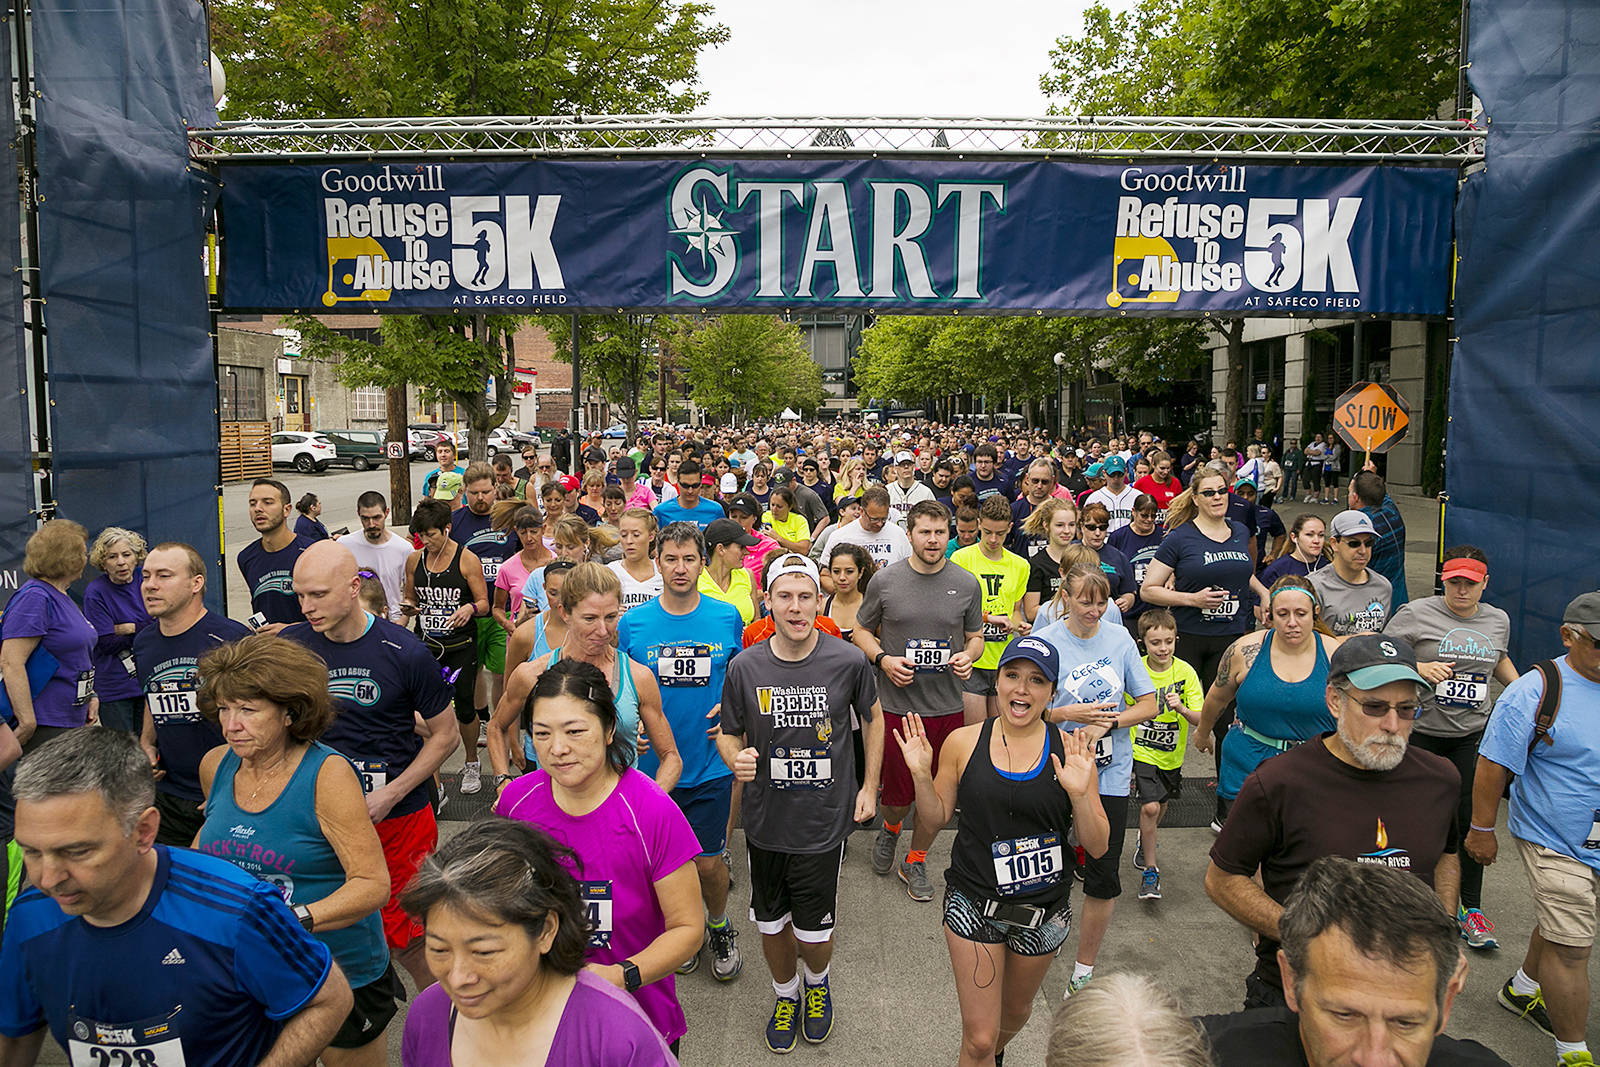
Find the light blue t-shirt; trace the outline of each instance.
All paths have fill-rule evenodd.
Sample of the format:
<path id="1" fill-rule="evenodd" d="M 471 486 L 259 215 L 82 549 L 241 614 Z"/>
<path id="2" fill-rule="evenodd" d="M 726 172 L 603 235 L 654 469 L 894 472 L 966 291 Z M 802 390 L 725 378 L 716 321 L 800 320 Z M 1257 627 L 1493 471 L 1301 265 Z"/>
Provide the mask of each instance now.
<path id="1" fill-rule="evenodd" d="M 697 502 L 697 506 L 692 510 L 683 506 L 677 497 L 656 506 L 653 511 L 660 527 L 664 528 L 672 522 L 683 521 L 691 522 L 704 529 L 717 519 L 727 517 L 721 504 L 702 496 Z"/>
<path id="2" fill-rule="evenodd" d="M 1565 656 L 1557 660 L 1562 684 L 1560 709 L 1548 735 L 1553 744 L 1539 744 L 1530 757 L 1528 752 L 1538 703 L 1545 684 L 1538 670 L 1530 670 L 1506 688 L 1491 713 L 1478 753 L 1515 774 L 1509 811 L 1509 828 L 1516 837 L 1561 853 L 1600 871 L 1600 685 L 1575 673 Z"/>
<path id="3" fill-rule="evenodd" d="M 1054 707 L 1073 703 L 1113 703 L 1121 709 L 1125 696 L 1136 698 L 1156 691 L 1132 638 L 1124 627 L 1102 618 L 1094 637 L 1084 641 L 1071 633 L 1064 621 L 1033 630 L 1033 635 L 1053 645 L 1061 659 Z M 1095 754 L 1101 796 L 1124 797 L 1130 795 L 1133 766 L 1131 726 L 1114 729 L 1097 743 Z M 1082 727 L 1069 722 L 1062 727 L 1067 733 Z"/>
<path id="4" fill-rule="evenodd" d="M 532 602 L 537 608 L 538 612 L 543 613 L 551 610 L 544 582 L 546 570 L 546 566 L 542 565 L 529 573 L 520 592 L 520 596 L 523 601 Z"/>
<path id="5" fill-rule="evenodd" d="M 721 699 L 727 664 L 742 648 L 743 621 L 738 610 L 731 605 L 702 594 L 695 610 L 685 615 L 668 614 L 658 598 L 632 608 L 619 621 L 617 647 L 655 673 L 664 711 L 683 762 L 678 787 L 691 787 L 731 775 L 706 730 L 714 723 L 706 716 Z M 638 768 L 653 778 L 659 766 L 654 748 L 639 758 Z"/>
<path id="6" fill-rule="evenodd" d="M 1033 624 L 1035 630 L 1042 629 L 1050 625 L 1061 622 L 1063 617 L 1057 606 L 1057 601 L 1052 597 L 1042 602 Z M 1101 623 L 1120 627 L 1124 626 L 1124 618 L 1114 599 L 1108 599 Z"/>

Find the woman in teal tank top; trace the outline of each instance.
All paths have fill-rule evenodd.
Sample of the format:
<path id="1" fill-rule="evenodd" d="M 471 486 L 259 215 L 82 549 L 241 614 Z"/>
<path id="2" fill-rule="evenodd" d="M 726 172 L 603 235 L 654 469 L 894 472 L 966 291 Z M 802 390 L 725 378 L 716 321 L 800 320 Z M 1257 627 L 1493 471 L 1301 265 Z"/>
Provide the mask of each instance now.
<path id="1" fill-rule="evenodd" d="M 1244 635 L 1226 654 L 1203 707 L 1199 726 L 1194 731 L 1196 747 L 1204 752 L 1210 745 L 1210 726 L 1231 701 L 1236 703 L 1236 721 L 1225 739 L 1219 761 L 1217 796 L 1230 804 L 1246 777 L 1267 759 L 1336 727 L 1325 701 L 1329 655 L 1342 641 L 1324 628 L 1315 592 L 1304 576 L 1285 576 L 1276 581 L 1268 594 L 1270 629 Z"/>
<path id="2" fill-rule="evenodd" d="M 199 663 L 201 712 L 220 726 L 226 744 L 206 754 L 199 769 L 207 816 L 195 842 L 197 850 L 224 858 L 278 888 L 303 925 L 327 945 L 356 993 L 356 1007 L 323 1058 L 331 1067 L 352 1060 L 356 1049 L 384 1060 L 384 1028 L 395 1011 L 394 991 L 400 988 L 392 970 L 378 910 L 389 898 L 389 876 L 379 839 L 368 814 L 359 769 L 338 752 L 316 740 L 334 716 L 324 663 L 303 646 L 277 636 L 253 635 L 207 654 Z"/>

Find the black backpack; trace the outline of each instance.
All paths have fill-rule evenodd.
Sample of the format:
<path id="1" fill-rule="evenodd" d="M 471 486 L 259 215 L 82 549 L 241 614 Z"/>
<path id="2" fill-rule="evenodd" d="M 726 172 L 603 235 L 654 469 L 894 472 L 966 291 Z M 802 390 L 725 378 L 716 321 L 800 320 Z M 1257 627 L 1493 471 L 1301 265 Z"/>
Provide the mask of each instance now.
<path id="1" fill-rule="evenodd" d="M 1535 668 L 1542 675 L 1544 686 L 1536 710 L 1532 737 L 1527 752 L 1531 756 L 1541 742 L 1547 745 L 1554 745 L 1549 733 L 1557 716 L 1562 693 L 1562 683 L 1558 666 L 1552 659 L 1536 663 Z"/>

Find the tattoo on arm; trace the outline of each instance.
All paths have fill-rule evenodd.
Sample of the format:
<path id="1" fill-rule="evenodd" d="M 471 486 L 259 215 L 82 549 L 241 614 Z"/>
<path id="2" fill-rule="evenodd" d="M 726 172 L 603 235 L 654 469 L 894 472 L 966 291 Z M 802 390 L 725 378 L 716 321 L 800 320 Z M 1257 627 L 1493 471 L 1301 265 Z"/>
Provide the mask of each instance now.
<path id="1" fill-rule="evenodd" d="M 1214 684 L 1226 686 L 1231 682 L 1232 665 L 1234 653 L 1239 647 L 1237 640 L 1224 654 L 1220 662 L 1215 678 Z"/>
<path id="2" fill-rule="evenodd" d="M 1262 642 L 1258 641 L 1252 642 L 1247 645 L 1242 639 L 1237 647 L 1243 659 L 1243 672 L 1248 673 L 1262 646 Z"/>

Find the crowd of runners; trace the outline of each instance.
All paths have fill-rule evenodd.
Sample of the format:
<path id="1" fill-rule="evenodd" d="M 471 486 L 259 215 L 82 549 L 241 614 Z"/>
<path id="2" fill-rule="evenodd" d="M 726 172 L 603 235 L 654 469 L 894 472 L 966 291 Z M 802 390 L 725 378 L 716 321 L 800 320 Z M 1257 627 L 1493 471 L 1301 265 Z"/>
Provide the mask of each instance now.
<path id="1" fill-rule="evenodd" d="M 9 842 L 0 979 L 0 1064 L 32 1063 L 48 1034 L 77 1065 L 385 1064 L 394 1039 L 406 1064 L 691 1064 L 720 1034 L 685 1017 L 675 980 L 703 968 L 719 983 L 738 979 L 754 938 L 774 993 L 764 1041 L 773 1054 L 827 1041 L 837 1022 L 831 983 L 878 979 L 832 971 L 834 941 L 852 928 L 837 891 L 843 863 L 862 863 L 942 924 L 961 1017 L 930 1028 L 917 1060 L 999 1065 L 1076 926 L 1067 997 L 1050 1026 L 1050 1064 L 1503 1063 L 1483 1045 L 1442 1036 L 1471 952 L 1498 949 L 1490 912 L 1531 912 L 1538 925 L 1498 1002 L 1555 1040 L 1554 1063 L 1591 1064 L 1585 1040 L 1600 854 L 1600 592 L 1575 596 L 1561 621 L 1561 659 L 1515 665 L 1509 616 L 1483 599 L 1494 560 L 1470 544 L 1443 551 L 1442 596 L 1407 593 L 1404 523 L 1375 466 L 1346 473 L 1328 442 L 1184 442 L 915 424 L 657 432 L 621 446 L 598 440 L 463 465 L 444 443 L 403 534 L 379 491 L 359 495 L 353 532 L 328 533 L 317 499 L 261 478 L 247 494 L 256 539 L 236 559 L 251 599 L 226 618 L 206 607 L 207 563 L 193 547 L 147 532 L 46 521 L 27 544 L 26 581 L 0 615 L 0 836 Z M 1184 789 L 1216 781 L 1207 895 L 1256 937 L 1256 967 L 1235 976 L 1243 1011 L 1195 1020 L 1147 978 L 1094 973 L 1121 898 L 1160 899 L 1162 820 Z M 1485 902 L 1482 874 L 1506 841 L 1528 873 L 1527 895 Z M 439 810 L 490 793 L 494 810 L 440 844 Z M 936 836 L 953 830 L 947 870 L 927 867 Z M 466 762 L 458 780 L 438 772 L 459 746 Z"/>

